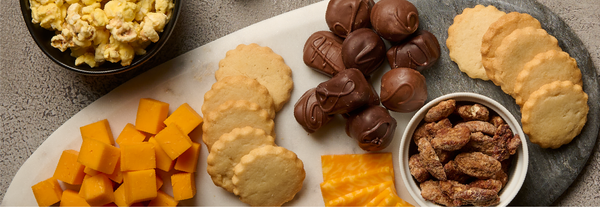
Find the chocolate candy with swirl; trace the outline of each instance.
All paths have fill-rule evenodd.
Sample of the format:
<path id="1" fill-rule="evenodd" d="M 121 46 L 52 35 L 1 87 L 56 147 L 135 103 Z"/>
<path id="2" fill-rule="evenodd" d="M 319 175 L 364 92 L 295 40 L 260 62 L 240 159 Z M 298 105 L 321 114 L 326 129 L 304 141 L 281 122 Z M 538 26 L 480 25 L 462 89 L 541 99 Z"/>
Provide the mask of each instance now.
<path id="1" fill-rule="evenodd" d="M 388 109 L 394 111 L 404 113 L 416 111 L 423 106 L 428 95 L 427 91 L 426 82 L 424 76 L 416 70 L 409 68 L 397 68 L 389 71 L 384 74 L 381 80 L 381 89 L 380 96 L 382 104 Z"/>
<path id="2" fill-rule="evenodd" d="M 386 51 L 386 47 L 382 39 L 372 30 L 368 28 L 362 28 L 351 32 L 342 44 L 342 57 L 344 64 L 347 68 L 356 68 L 362 71 L 365 76 L 367 77 L 377 69 L 384 62 Z"/>
<path id="3" fill-rule="evenodd" d="M 372 9 L 370 18 L 372 26 L 381 37 L 393 42 L 400 42 L 418 29 L 419 25 L 418 9 L 413 4 L 405 0 L 381 0 L 374 5 Z"/>
<path id="4" fill-rule="evenodd" d="M 315 94 L 316 88 L 312 88 L 305 92 L 294 106 L 294 116 L 296 120 L 307 132 L 312 133 L 316 131 L 324 125 L 326 125 L 333 117 L 333 115 L 328 115 L 324 113 L 317 101 Z"/>
<path id="5" fill-rule="evenodd" d="M 303 59 L 304 63 L 316 71 L 317 71 L 330 77 L 345 69 L 341 53 L 343 40 L 332 33 L 328 31 L 319 31 L 312 34 L 307 40 L 304 46 L 303 53 Z"/>
<path id="6" fill-rule="evenodd" d="M 436 37 L 428 31 L 420 30 L 407 41 L 403 42 L 402 44 L 391 47 L 387 52 L 387 58 L 391 68 L 399 68 L 403 67 L 415 69 L 420 72 L 432 66 L 440 57 L 440 46 Z"/>
<path id="7" fill-rule="evenodd" d="M 374 96 L 377 96 L 370 83 L 368 83 L 362 72 L 355 68 L 352 68 L 341 71 L 329 80 L 321 83 L 316 88 L 316 98 L 324 112 L 328 114 L 345 114 L 371 103 L 375 101 Z"/>
<path id="8" fill-rule="evenodd" d="M 385 149 L 392 141 L 394 137 L 394 134 L 397 124 L 396 120 L 391 116 L 388 110 L 378 105 L 374 105 L 365 108 L 357 112 L 353 112 L 347 119 L 346 126 L 346 131 L 347 135 L 357 140 L 358 144 L 363 150 L 370 151 L 377 151 Z"/>
<path id="9" fill-rule="evenodd" d="M 349 33 L 358 29 L 371 27 L 370 14 L 372 8 L 374 4 L 374 0 L 330 0 L 327 7 L 325 17 L 326 22 L 332 32 L 337 35 L 345 39 Z"/>

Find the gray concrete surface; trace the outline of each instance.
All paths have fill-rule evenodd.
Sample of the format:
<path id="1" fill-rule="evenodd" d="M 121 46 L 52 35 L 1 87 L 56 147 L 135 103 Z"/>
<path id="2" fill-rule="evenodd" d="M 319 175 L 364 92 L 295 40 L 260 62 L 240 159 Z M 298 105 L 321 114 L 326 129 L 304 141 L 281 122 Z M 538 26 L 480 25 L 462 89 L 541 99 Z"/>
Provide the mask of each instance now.
<path id="1" fill-rule="evenodd" d="M 21 165 L 50 134 L 72 116 L 94 101 L 126 81 L 168 60 L 232 32 L 273 16 L 317 2 L 314 0 L 187 0 L 171 38 L 157 56 L 136 70 L 112 76 L 97 77 L 83 76 L 65 70 L 46 57 L 36 45 L 29 34 L 23 21 L 17 0 L 0 0 L 0 115 L 1 119 L 0 130 L 0 201 L 4 198 L 5 193 L 13 177 Z M 559 15 L 581 39 L 589 51 L 597 70 L 600 66 L 600 11 L 600 0 L 538 0 Z M 596 143 L 595 149 L 586 166 L 572 186 L 553 204 L 558 205 L 575 205 L 596 206 L 600 204 L 600 153 L 597 148 L 600 143 Z"/>

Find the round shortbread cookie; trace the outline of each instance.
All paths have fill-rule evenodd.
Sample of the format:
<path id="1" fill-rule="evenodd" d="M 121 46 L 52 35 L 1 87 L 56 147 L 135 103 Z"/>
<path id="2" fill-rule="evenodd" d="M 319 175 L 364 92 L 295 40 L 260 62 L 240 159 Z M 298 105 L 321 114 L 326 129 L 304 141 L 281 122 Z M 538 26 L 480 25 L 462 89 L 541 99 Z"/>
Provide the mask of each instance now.
<path id="1" fill-rule="evenodd" d="M 202 127 L 203 132 L 202 139 L 210 151 L 212 146 L 223 134 L 231 132 L 234 128 L 240 128 L 248 126 L 264 130 L 268 135 L 275 136 L 273 119 L 269 117 L 268 113 L 255 103 L 244 100 L 231 100 L 222 104 L 213 111 L 209 112 L 205 117 L 204 123 Z"/>
<path id="2" fill-rule="evenodd" d="M 501 84 L 496 79 L 494 68 L 492 61 L 494 59 L 496 50 L 499 46 L 504 38 L 513 32 L 514 30 L 522 28 L 531 27 L 541 29 L 541 25 L 539 21 L 528 14 L 515 12 L 512 12 L 502 16 L 496 21 L 490 25 L 488 29 L 485 33 L 482 38 L 481 51 L 482 61 L 482 65 L 484 66 L 487 76 L 497 85 Z"/>
<path id="3" fill-rule="evenodd" d="M 532 60 L 525 64 L 522 71 L 518 75 L 515 82 L 514 91 L 514 97 L 518 105 L 522 106 L 532 93 L 544 85 L 556 81 L 570 81 L 581 86 L 582 82 L 581 78 L 582 76 L 580 69 L 578 68 L 576 60 L 567 53 L 562 51 L 550 50 L 546 52 L 537 54 Z"/>
<path id="4" fill-rule="evenodd" d="M 507 13 L 498 10 L 496 7 L 490 5 L 486 7 L 482 5 L 478 5 L 473 8 L 465 8 L 461 14 L 455 16 L 454 23 L 448 28 L 448 37 L 446 41 L 446 44 L 449 50 L 449 55 L 452 60 L 457 63 L 459 69 L 470 77 L 485 80 L 489 80 L 485 70 L 481 62 L 481 50 L 482 38 L 484 34 L 488 29 L 488 26 Z"/>
<path id="5" fill-rule="evenodd" d="M 517 76 L 521 71 L 526 63 L 532 60 L 537 54 L 551 50 L 562 51 L 562 49 L 558 46 L 558 42 L 556 38 L 550 35 L 544 29 L 536 29 L 531 27 L 520 29 L 515 29 L 512 33 L 505 37 L 501 44 L 495 51 L 496 56 L 493 60 L 496 80 L 499 80 L 501 88 L 504 92 L 510 95 L 514 95 L 514 84 Z"/>
<path id="6" fill-rule="evenodd" d="M 217 80 L 221 80 L 225 77 L 235 75 L 243 75 L 255 79 L 269 90 L 269 92 L 273 99 L 275 110 L 278 111 L 289 101 L 291 91 L 293 87 L 292 72 L 289 66 L 285 64 L 284 59 L 279 55 L 273 52 L 271 48 L 267 47 L 262 47 L 254 43 L 247 45 L 241 44 L 234 49 L 227 52 L 226 57 L 219 62 L 219 68 L 214 75 Z"/>
<path id="7" fill-rule="evenodd" d="M 275 111 L 272 97 L 271 97 L 267 88 L 254 79 L 239 75 L 237 76 L 228 76 L 214 83 L 209 91 L 204 94 L 204 102 L 201 109 L 203 114 L 207 114 L 223 103 L 230 100 L 247 100 L 254 103 L 257 103 L 260 107 L 268 112 L 271 118 L 275 118 Z"/>
<path id="8" fill-rule="evenodd" d="M 230 132 L 222 135 L 213 145 L 207 159 L 207 172 L 211 177 L 215 185 L 220 186 L 229 192 L 233 192 L 234 187 L 231 180 L 233 176 L 233 169 L 239 162 L 242 156 L 246 155 L 253 149 L 266 145 L 274 146 L 275 145 L 273 137 L 266 134 L 264 130 L 248 127 L 234 129 Z"/>
<path id="9" fill-rule="evenodd" d="M 301 190 L 306 173 L 302 162 L 295 153 L 282 147 L 266 145 L 253 150 L 248 154 L 243 156 L 240 161 L 234 168 L 234 174 L 232 181 L 235 187 L 234 194 L 238 195 L 241 201 L 252 206 L 280 206 L 284 203 L 293 199 L 296 193 Z"/>
<path id="10" fill-rule="evenodd" d="M 557 148 L 572 141 L 572 139 L 580 133 L 587 120 L 587 116 L 589 109 L 588 102 L 588 95 L 583 91 L 581 86 L 568 81 L 556 81 L 545 85 L 531 94 L 529 98 L 522 107 L 522 124 L 524 133 L 528 135 L 531 142 L 539 145 L 543 148 Z"/>

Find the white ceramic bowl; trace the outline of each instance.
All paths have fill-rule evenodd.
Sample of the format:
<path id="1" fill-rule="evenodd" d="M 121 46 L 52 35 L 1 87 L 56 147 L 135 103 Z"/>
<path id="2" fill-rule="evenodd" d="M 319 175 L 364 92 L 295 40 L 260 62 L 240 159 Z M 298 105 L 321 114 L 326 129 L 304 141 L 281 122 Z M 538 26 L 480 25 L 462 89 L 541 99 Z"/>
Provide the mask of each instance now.
<path id="1" fill-rule="evenodd" d="M 483 95 L 472 93 L 461 92 L 444 95 L 431 101 L 421 108 L 411 119 L 403 134 L 399 150 L 399 159 L 401 176 L 410 194 L 419 206 L 434 206 L 438 205 L 424 199 L 421 195 L 420 187 L 410 173 L 408 162 L 410 156 L 409 151 L 411 144 L 414 145 L 412 138 L 413 133 L 422 120 L 429 109 L 444 100 L 453 99 L 457 101 L 465 101 L 482 104 L 502 117 L 508 124 L 513 132 L 521 137 L 522 143 L 516 154 L 512 155 L 513 163 L 508 173 L 508 181 L 506 185 L 500 192 L 500 202 L 497 206 L 507 206 L 519 191 L 526 177 L 528 165 L 528 149 L 522 129 L 517 121 L 507 109 L 497 102 Z"/>

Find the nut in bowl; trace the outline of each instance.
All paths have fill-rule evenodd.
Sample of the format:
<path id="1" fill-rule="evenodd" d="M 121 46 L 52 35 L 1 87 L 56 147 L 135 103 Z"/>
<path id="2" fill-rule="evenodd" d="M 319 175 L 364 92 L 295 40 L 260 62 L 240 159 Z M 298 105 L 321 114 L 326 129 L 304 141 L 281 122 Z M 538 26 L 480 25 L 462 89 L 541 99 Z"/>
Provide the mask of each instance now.
<path id="1" fill-rule="evenodd" d="M 525 137 L 519 124 L 506 108 L 497 102 L 483 95 L 471 93 L 452 93 L 434 99 L 421 108 L 411 119 L 403 134 L 399 151 L 399 157 L 401 177 L 413 199 L 421 206 L 444 205 L 448 206 L 467 205 L 486 206 L 490 205 L 507 206 L 519 191 L 526 177 L 528 165 L 528 150 L 526 141 L 520 141 Z"/>

